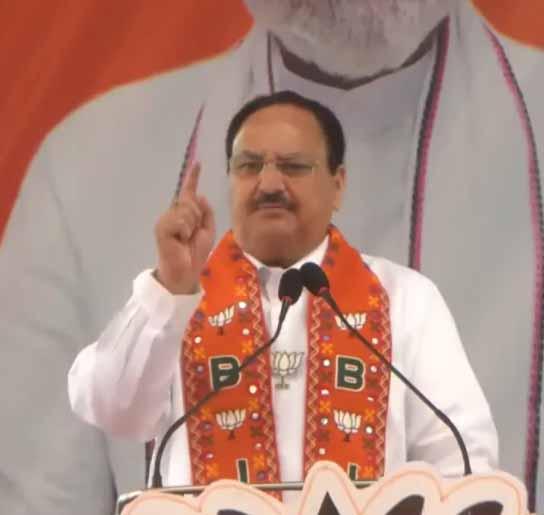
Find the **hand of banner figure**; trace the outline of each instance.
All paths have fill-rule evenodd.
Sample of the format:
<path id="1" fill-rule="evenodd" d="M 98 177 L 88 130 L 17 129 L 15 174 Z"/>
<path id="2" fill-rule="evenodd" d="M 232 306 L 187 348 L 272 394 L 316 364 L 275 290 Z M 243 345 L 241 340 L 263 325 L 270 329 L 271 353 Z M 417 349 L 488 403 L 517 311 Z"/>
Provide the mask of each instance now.
<path id="1" fill-rule="evenodd" d="M 169 210 L 162 215 L 156 224 L 155 231 L 158 253 L 158 266 L 155 276 L 159 282 L 173 294 L 186 294 L 195 293 L 199 288 L 199 277 L 213 246 L 215 235 L 214 213 L 205 197 L 197 195 L 200 167 L 197 162 L 188 170 L 177 198 Z"/>

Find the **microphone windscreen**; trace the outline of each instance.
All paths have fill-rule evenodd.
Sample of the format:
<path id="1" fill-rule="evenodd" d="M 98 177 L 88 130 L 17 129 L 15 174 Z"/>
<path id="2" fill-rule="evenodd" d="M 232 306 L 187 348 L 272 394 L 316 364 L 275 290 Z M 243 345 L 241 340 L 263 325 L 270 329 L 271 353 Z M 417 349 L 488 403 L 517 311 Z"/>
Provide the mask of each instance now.
<path id="1" fill-rule="evenodd" d="M 320 296 L 324 290 L 329 290 L 329 282 L 326 275 L 320 266 L 312 262 L 306 262 L 300 269 L 304 286 L 315 296 Z"/>
<path id="2" fill-rule="evenodd" d="M 288 300 L 292 304 L 298 301 L 303 288 L 303 284 L 301 274 L 298 269 L 287 269 L 281 277 L 278 290 L 278 296 L 281 301 Z"/>

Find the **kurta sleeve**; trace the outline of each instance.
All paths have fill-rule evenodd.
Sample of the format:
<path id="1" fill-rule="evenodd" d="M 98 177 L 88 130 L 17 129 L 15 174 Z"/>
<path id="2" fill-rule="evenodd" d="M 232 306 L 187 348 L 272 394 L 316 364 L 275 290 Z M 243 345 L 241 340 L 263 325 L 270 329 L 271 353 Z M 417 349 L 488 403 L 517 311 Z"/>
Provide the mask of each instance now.
<path id="1" fill-rule="evenodd" d="M 488 403 L 469 363 L 452 316 L 436 286 L 429 280 L 418 274 L 413 276 L 404 296 L 404 310 L 408 329 L 402 343 L 405 347 L 405 366 L 413 383 L 441 410 L 452 420 L 459 430 L 467 447 L 473 472 L 485 472 L 498 466 L 498 439 Z M 464 468 L 461 453 L 452 433 L 440 419 L 412 393 L 406 391 L 406 431 L 408 460 L 421 460 L 432 464 L 445 476 L 462 476 Z"/>
<path id="2" fill-rule="evenodd" d="M 79 353 L 68 374 L 68 389 L 72 408 L 81 418 L 113 435 L 145 441 L 152 439 L 162 432 L 171 415 L 171 391 L 179 362 L 182 335 L 186 324 L 200 300 L 200 294 L 190 295 L 172 295 L 155 280 L 150 270 L 145 270 L 134 280 L 132 296 L 121 310 L 112 320 L 98 339 Z"/>

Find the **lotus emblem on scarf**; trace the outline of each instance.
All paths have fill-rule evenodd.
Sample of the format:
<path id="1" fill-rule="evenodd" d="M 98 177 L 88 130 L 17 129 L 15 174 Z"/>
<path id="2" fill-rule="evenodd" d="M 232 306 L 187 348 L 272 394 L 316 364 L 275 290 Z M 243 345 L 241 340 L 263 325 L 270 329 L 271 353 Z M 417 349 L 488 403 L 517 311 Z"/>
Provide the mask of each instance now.
<path id="1" fill-rule="evenodd" d="M 216 414 L 216 419 L 219 426 L 224 430 L 230 432 L 229 439 L 235 439 L 235 430 L 242 426 L 245 420 L 246 416 L 246 409 L 237 409 L 235 410 L 228 410 L 220 412 Z"/>
<path id="2" fill-rule="evenodd" d="M 361 416 L 347 411 L 338 410 L 334 410 L 334 419 L 337 426 L 341 431 L 345 433 L 345 438 L 343 439 L 347 442 L 350 441 L 351 434 L 357 433 L 360 427 L 361 421 Z"/>
<path id="3" fill-rule="evenodd" d="M 304 353 L 300 352 L 292 352 L 281 351 L 277 352 L 272 352 L 272 372 L 274 376 L 280 376 L 280 382 L 276 384 L 276 388 L 281 389 L 285 389 L 289 388 L 289 384 L 285 380 L 287 376 L 295 374 L 301 363 Z"/>
<path id="4" fill-rule="evenodd" d="M 348 322 L 354 329 L 359 330 L 363 327 L 366 321 L 366 313 L 349 313 L 344 315 Z M 335 316 L 335 320 L 338 327 L 342 330 L 347 330 L 347 328 L 343 321 L 337 316 Z"/>
<path id="5" fill-rule="evenodd" d="M 208 317 L 209 324 L 213 327 L 217 328 L 220 335 L 224 334 L 224 326 L 232 322 L 234 311 L 235 306 L 232 305 L 219 313 Z"/>

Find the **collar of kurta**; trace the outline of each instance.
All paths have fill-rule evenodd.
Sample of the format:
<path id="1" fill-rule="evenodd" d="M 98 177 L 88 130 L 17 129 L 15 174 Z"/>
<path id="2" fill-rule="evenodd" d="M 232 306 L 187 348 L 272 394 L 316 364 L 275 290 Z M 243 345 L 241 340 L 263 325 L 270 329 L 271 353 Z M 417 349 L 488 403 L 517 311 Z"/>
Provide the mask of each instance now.
<path id="1" fill-rule="evenodd" d="M 259 278 L 256 267 L 246 257 L 229 231 L 212 253 L 201 278 L 204 294 L 184 334 L 181 364 L 185 405 L 189 409 L 213 388 L 222 387 L 222 391 L 187 421 L 193 484 L 204 484 L 222 478 L 261 483 L 281 481 L 278 459 L 278 443 L 275 432 L 275 414 L 272 407 L 273 375 L 298 367 L 301 359 L 307 359 L 306 402 L 292 409 L 305 409 L 305 436 L 299 452 L 303 453 L 304 473 L 317 461 L 325 459 L 339 463 L 353 479 L 375 479 L 383 475 L 386 419 L 390 381 L 390 375 L 369 350 L 357 341 L 321 298 L 309 299 L 307 313 L 307 353 L 265 353 L 239 375 L 236 371 L 241 362 L 269 339 L 264 317 Z M 331 291 L 349 320 L 386 358 L 391 359 L 391 337 L 388 296 L 378 279 L 336 228 L 330 226 L 326 250 L 321 264 L 331 283 Z"/>
<path id="2" fill-rule="evenodd" d="M 261 288 L 267 299 L 271 301 L 276 298 L 281 278 L 285 270 L 278 267 L 271 267 L 264 264 L 252 255 L 244 252 L 244 256 L 254 267 L 257 271 L 259 278 Z M 328 243 L 328 234 L 323 240 L 314 250 L 292 265 L 292 268 L 299 268 L 305 263 L 309 261 L 315 263 L 321 263 L 326 251 Z"/>

